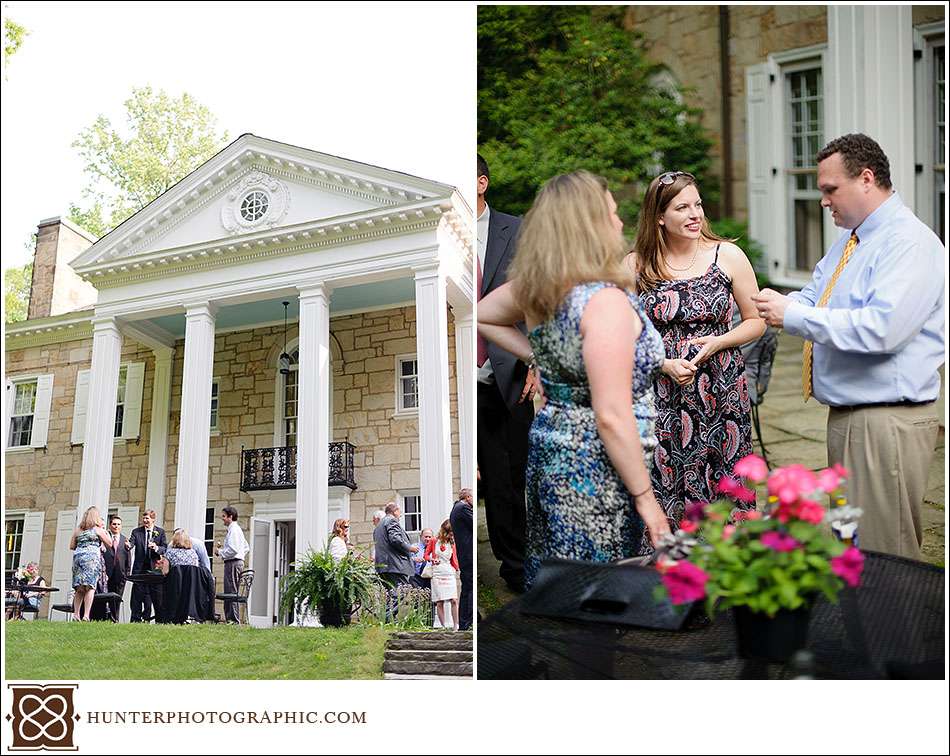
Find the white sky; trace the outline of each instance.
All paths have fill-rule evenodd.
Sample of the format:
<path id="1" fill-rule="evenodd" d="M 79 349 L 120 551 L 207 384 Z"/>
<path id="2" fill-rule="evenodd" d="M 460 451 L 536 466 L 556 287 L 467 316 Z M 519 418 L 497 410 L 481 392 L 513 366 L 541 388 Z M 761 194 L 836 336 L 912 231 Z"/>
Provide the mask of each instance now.
<path id="1" fill-rule="evenodd" d="M 84 175 L 71 143 L 101 112 L 118 127 L 125 124 L 123 105 L 133 87 L 148 85 L 176 96 L 186 90 L 215 114 L 231 140 L 246 132 L 450 184 L 460 188 L 474 208 L 476 49 L 475 5 L 466 3 L 104 3 L 4 2 L 4 12 L 31 32 L 13 59 L 2 87 L 2 202 L 0 206 L 3 268 L 25 264 L 29 255 L 24 245 L 41 219 L 66 214 L 70 201 L 83 203 Z"/>

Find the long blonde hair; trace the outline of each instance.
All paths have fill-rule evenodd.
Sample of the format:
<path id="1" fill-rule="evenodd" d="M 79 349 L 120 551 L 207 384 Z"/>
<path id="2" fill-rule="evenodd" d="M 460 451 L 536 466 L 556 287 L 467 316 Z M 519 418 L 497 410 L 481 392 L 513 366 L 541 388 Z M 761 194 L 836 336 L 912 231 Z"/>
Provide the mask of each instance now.
<path id="1" fill-rule="evenodd" d="M 639 291 L 646 291 L 655 288 L 659 282 L 674 279 L 665 262 L 665 257 L 668 252 L 667 230 L 658 222 L 672 201 L 685 187 L 692 184 L 699 188 L 694 177 L 687 173 L 677 173 L 670 184 L 664 184 L 659 180 L 668 174 L 662 174 L 654 179 L 649 185 L 640 211 L 637 234 L 634 248 L 637 272 L 637 283 Z M 712 232 L 705 215 L 700 228 L 701 239 L 706 242 L 727 240 Z"/>
<path id="2" fill-rule="evenodd" d="M 100 512 L 97 507 L 91 506 L 85 512 L 80 523 L 80 530 L 87 530 L 98 525 L 98 523 L 101 518 Z"/>
<path id="3" fill-rule="evenodd" d="M 634 278 L 623 264 L 625 248 L 623 237 L 612 224 L 607 199 L 608 186 L 605 179 L 581 169 L 572 173 L 555 176 L 545 183 L 525 217 L 517 241 L 517 252 L 508 272 L 508 279 L 514 281 L 516 297 L 528 315 L 541 322 L 550 319 L 569 290 L 577 284 L 595 281 L 612 282 L 625 289 L 633 289 Z"/>

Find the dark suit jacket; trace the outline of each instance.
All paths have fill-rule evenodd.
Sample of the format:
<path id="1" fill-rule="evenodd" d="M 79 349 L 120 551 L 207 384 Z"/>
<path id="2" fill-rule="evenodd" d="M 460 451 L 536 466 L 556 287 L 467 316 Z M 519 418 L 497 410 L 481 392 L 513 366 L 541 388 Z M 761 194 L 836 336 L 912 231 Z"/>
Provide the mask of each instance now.
<path id="1" fill-rule="evenodd" d="M 450 521 L 455 540 L 457 556 L 461 572 L 471 572 L 473 564 L 473 509 L 465 502 L 460 500 L 455 502 L 450 514 Z"/>
<path id="2" fill-rule="evenodd" d="M 139 526 L 132 531 L 130 539 L 134 548 L 134 555 L 132 569 L 132 573 L 144 572 L 152 569 L 159 556 L 164 555 L 167 545 L 166 538 L 164 530 L 156 526 L 152 528 L 157 534 L 153 539 L 158 547 L 157 553 L 145 547 L 145 527 Z"/>
<path id="3" fill-rule="evenodd" d="M 520 227 L 521 219 L 498 211 L 490 207 L 488 238 L 486 248 L 480 298 L 507 282 L 507 270 L 515 254 L 516 238 Z M 531 404 L 527 401 L 518 405 L 527 374 L 527 367 L 512 354 L 488 341 L 488 352 L 495 378 L 501 395 L 511 410 L 525 408 L 526 414 L 531 412 Z"/>
<path id="4" fill-rule="evenodd" d="M 123 580 L 129 574 L 130 562 L 131 561 L 129 552 L 126 547 L 127 539 L 124 534 L 120 534 L 118 541 L 111 547 L 107 547 L 104 554 L 106 569 L 106 574 L 110 584 L 118 580 Z"/>

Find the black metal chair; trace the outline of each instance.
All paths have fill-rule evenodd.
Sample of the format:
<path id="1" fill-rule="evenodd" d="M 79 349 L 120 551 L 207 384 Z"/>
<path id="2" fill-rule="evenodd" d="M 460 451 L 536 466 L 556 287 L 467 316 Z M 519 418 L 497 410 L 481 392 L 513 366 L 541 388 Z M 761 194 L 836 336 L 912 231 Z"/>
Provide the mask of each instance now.
<path id="1" fill-rule="evenodd" d="M 760 338 L 742 348 L 743 354 L 751 408 L 751 416 L 755 433 L 758 440 L 762 456 L 769 468 L 771 468 L 762 436 L 759 415 L 759 407 L 762 403 L 769 384 L 778 343 L 778 330 L 768 326 Z"/>
<path id="2" fill-rule="evenodd" d="M 247 610 L 249 594 L 254 580 L 254 570 L 250 569 L 241 570 L 238 580 L 237 593 L 219 593 L 215 595 L 215 599 L 226 602 L 232 602 L 240 604 L 239 611 L 239 624 L 247 624 L 248 620 L 248 612 Z"/>

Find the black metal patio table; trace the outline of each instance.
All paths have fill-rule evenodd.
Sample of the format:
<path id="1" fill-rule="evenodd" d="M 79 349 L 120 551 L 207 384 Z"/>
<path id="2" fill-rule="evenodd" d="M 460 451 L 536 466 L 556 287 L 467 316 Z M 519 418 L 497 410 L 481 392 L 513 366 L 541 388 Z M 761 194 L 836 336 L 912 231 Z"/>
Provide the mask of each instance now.
<path id="1" fill-rule="evenodd" d="M 12 611 L 11 619 L 22 619 L 22 613 L 25 609 L 24 594 L 48 594 L 59 591 L 59 588 L 50 586 L 41 586 L 18 582 L 14 582 L 5 587 L 8 592 L 16 591 L 17 595 L 11 607 Z"/>
<path id="2" fill-rule="evenodd" d="M 521 611 L 524 600 L 519 598 L 478 625 L 477 670 L 480 679 L 787 679 L 800 674 L 793 666 L 743 660 L 736 655 L 735 627 L 730 612 L 718 614 L 709 624 L 694 630 L 662 631 L 528 615 Z M 812 610 L 807 647 L 811 662 L 809 676 L 826 679 L 944 678 L 944 570 L 924 563 L 866 551 L 861 586 L 841 591 L 837 605 L 820 598 Z"/>

